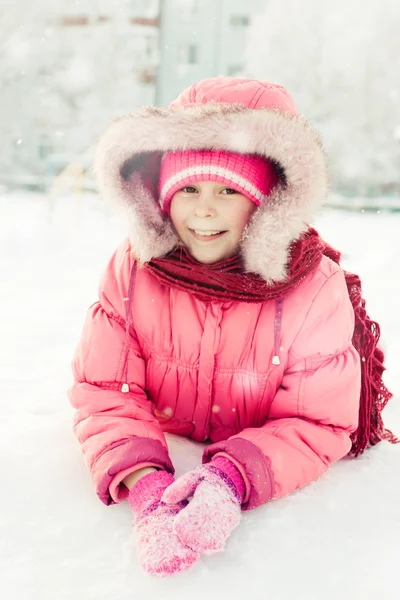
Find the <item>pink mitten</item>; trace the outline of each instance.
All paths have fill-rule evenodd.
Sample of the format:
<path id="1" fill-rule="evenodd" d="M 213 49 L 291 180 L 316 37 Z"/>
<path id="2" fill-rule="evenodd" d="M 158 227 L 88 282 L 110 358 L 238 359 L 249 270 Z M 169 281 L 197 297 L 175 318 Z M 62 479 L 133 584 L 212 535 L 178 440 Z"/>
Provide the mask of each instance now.
<path id="1" fill-rule="evenodd" d="M 167 576 L 189 568 L 199 557 L 198 553 L 180 542 L 173 530 L 173 523 L 176 516 L 187 503 L 181 502 L 171 505 L 167 505 L 161 501 L 162 495 L 169 485 L 174 482 L 174 476 L 164 471 L 155 471 L 144 476 L 134 485 L 129 494 L 129 502 L 135 516 L 134 522 L 136 530 L 139 562 L 143 570 L 153 575 Z"/>
<path id="2" fill-rule="evenodd" d="M 181 510 L 175 519 L 173 529 L 183 544 L 200 553 L 211 554 L 222 550 L 228 537 L 239 523 L 241 516 L 241 503 L 244 497 L 245 487 L 243 479 L 237 467 L 229 460 L 222 457 L 217 457 L 208 465 L 204 465 L 183 475 L 164 492 L 162 500 L 172 506 L 187 500 L 193 496 L 186 507 Z"/>

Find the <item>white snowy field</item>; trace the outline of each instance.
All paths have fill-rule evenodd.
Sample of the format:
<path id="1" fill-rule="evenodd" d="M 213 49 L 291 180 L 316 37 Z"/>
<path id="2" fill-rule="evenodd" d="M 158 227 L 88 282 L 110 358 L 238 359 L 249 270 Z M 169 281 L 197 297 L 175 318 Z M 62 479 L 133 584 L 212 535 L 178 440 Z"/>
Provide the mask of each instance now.
<path id="1" fill-rule="evenodd" d="M 168 579 L 156 579 L 142 573 L 138 567 L 131 527 L 131 515 L 128 505 L 104 507 L 95 495 L 77 443 L 71 431 L 72 413 L 65 394 L 71 382 L 70 363 L 80 332 L 86 308 L 96 299 L 97 283 L 107 259 L 124 234 L 119 223 L 111 219 L 95 196 L 58 198 L 53 204 L 45 196 L 3 192 L 0 196 L 0 341 L 0 400 L 3 417 L 0 422 L 0 454 L 1 476 L 0 531 L 1 598 L 5 600 L 180 600 L 187 599 L 318 600 L 376 599 L 397 600 L 400 596 L 400 447 L 382 443 L 358 459 L 345 459 L 333 465 L 326 475 L 299 492 L 246 514 L 223 553 L 202 559 L 192 570 Z M 369 214 L 329 211 L 319 218 L 319 229 L 328 241 L 344 251 L 344 266 L 361 274 L 370 314 L 381 323 L 383 343 L 387 353 L 386 383 L 395 395 L 385 412 L 385 424 L 400 434 L 400 282 L 400 214 Z M 171 452 L 178 475 L 199 463 L 202 446 L 183 439 L 169 437 Z"/>

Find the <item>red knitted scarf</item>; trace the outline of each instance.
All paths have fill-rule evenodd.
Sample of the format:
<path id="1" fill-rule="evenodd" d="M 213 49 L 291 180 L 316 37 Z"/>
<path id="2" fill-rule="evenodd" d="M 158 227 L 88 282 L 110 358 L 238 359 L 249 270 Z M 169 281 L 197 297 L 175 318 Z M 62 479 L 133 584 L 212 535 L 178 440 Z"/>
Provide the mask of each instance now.
<path id="1" fill-rule="evenodd" d="M 154 259 L 145 266 L 158 280 L 171 286 L 191 293 L 200 299 L 206 301 L 216 300 L 227 301 L 261 302 L 278 298 L 297 287 L 311 271 L 317 267 L 324 254 L 339 265 L 341 255 L 322 240 L 316 230 L 310 228 L 299 240 L 293 243 L 290 249 L 290 261 L 287 280 L 269 286 L 262 277 L 256 274 L 244 272 L 242 261 L 238 255 L 224 261 L 209 265 L 204 265 L 193 258 L 182 245 L 164 258 Z M 365 301 L 361 295 L 361 281 L 357 275 L 345 272 L 345 277 L 349 295 L 355 315 L 355 326 L 352 341 L 361 358 L 362 379 L 358 428 L 352 436 L 352 447 L 349 454 L 357 456 L 363 453 L 366 448 L 384 440 L 396 443 L 400 441 L 388 430 L 384 428 L 381 412 L 392 396 L 382 381 L 384 354 L 377 345 L 380 337 L 380 326 L 368 317 L 365 308 Z"/>

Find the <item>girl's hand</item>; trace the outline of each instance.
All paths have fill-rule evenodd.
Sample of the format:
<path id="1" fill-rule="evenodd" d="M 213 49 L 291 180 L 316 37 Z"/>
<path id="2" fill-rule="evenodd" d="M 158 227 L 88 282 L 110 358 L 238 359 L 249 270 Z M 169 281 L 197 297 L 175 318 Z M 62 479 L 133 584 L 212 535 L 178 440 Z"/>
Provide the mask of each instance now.
<path id="1" fill-rule="evenodd" d="M 152 575 L 167 576 L 187 569 L 194 564 L 199 557 L 198 553 L 181 542 L 173 531 L 173 522 L 180 511 L 186 506 L 186 502 L 167 505 L 161 501 L 161 496 L 170 484 L 174 482 L 174 476 L 164 471 L 156 471 L 142 477 L 131 489 L 129 495 L 129 502 L 135 516 L 134 521 L 137 539 L 139 561 L 142 569 Z"/>
<path id="2" fill-rule="evenodd" d="M 179 503 L 186 502 L 193 496 L 189 503 L 176 514 L 173 526 L 173 530 L 183 545 L 199 553 L 211 554 L 223 550 L 226 540 L 239 523 L 241 516 L 241 502 L 243 501 L 245 486 L 240 472 L 232 462 L 222 457 L 217 457 L 208 465 L 202 466 L 185 474 L 166 489 L 161 500 L 172 507 Z"/>

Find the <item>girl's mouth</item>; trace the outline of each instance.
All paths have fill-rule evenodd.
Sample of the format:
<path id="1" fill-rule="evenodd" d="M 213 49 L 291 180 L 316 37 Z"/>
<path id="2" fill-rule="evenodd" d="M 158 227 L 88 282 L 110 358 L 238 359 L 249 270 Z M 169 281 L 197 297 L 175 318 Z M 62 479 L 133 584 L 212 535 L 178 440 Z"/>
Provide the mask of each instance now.
<path id="1" fill-rule="evenodd" d="M 209 231 L 203 230 L 199 230 L 189 229 L 194 238 L 201 241 L 205 241 L 205 242 L 214 240 L 220 237 L 227 232 L 225 231 L 227 230 L 207 230 Z"/>

